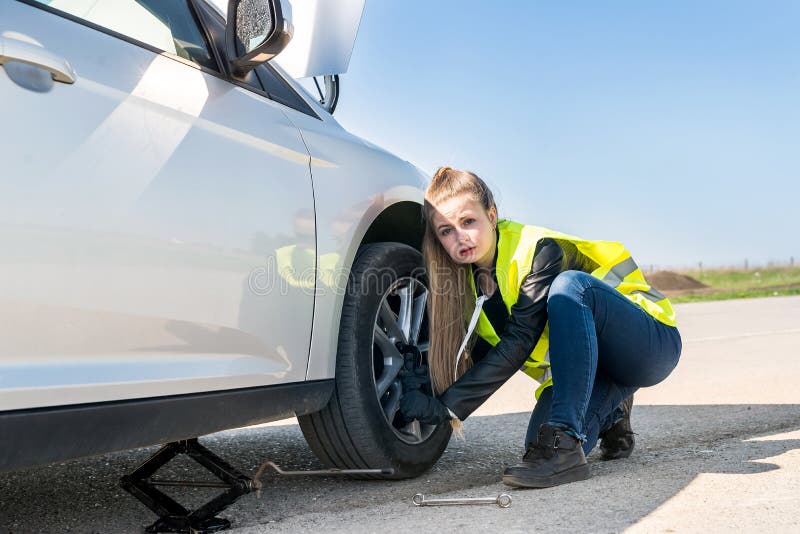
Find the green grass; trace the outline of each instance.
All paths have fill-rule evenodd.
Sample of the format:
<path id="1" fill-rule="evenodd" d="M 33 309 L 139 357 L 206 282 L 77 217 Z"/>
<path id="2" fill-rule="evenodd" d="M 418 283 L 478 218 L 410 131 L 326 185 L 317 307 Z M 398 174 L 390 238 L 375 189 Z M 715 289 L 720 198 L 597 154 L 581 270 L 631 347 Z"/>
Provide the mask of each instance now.
<path id="1" fill-rule="evenodd" d="M 791 289 L 768 290 L 752 290 L 726 291 L 702 295 L 689 295 L 670 297 L 671 303 L 682 303 L 706 301 L 723 300 L 745 298 L 767 297 L 776 296 L 800 295 L 800 288 L 789 288 Z"/>
<path id="2" fill-rule="evenodd" d="M 688 271 L 681 273 L 692 277 L 713 288 L 737 290 L 783 285 L 789 285 L 800 284 L 800 267 L 773 267 L 769 268 L 744 270 L 728 269 L 718 269 L 698 271 Z"/>
<path id="3" fill-rule="evenodd" d="M 738 270 L 734 268 L 685 271 L 681 273 L 692 277 L 712 288 L 720 291 L 708 294 L 687 295 L 671 297 L 670 300 L 674 303 L 761 297 L 793 295 L 800 295 L 800 267 L 793 267 L 784 266 L 745 270 Z"/>

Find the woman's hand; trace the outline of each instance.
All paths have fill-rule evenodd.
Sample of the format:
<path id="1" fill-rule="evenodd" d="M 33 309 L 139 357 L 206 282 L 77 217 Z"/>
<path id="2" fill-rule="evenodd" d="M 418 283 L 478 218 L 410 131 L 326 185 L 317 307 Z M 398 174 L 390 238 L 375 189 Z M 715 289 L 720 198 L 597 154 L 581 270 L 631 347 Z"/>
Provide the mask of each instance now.
<path id="1" fill-rule="evenodd" d="M 415 390 L 425 389 L 426 391 L 430 389 L 430 382 L 428 366 L 424 364 L 416 368 L 410 365 L 406 364 L 399 374 L 402 385 L 403 391 L 405 393 Z"/>
<path id="2" fill-rule="evenodd" d="M 425 424 L 437 425 L 451 418 L 448 409 L 442 402 L 423 393 L 418 389 L 414 389 L 403 395 L 400 401 L 400 410 L 405 419 L 409 421 L 416 419 Z"/>

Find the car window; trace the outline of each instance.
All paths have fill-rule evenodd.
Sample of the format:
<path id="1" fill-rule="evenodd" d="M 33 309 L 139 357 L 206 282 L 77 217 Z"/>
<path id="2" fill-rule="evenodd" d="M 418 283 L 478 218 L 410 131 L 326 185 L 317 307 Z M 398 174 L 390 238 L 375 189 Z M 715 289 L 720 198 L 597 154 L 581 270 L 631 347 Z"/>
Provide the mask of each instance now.
<path id="1" fill-rule="evenodd" d="M 271 99 L 275 101 L 316 118 L 318 117 L 307 103 L 268 65 L 263 64 L 255 69 L 264 87 L 264 90 Z"/>
<path id="2" fill-rule="evenodd" d="M 145 43 L 158 49 L 178 56 L 213 70 L 218 70 L 202 31 L 193 15 L 187 0 L 37 0 L 38 2 Z"/>

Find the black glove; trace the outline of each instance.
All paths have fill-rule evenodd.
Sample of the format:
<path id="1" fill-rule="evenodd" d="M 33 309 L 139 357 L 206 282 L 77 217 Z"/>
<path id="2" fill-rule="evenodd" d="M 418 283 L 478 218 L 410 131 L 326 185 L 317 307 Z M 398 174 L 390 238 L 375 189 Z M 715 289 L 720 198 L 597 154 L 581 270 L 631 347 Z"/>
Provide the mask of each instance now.
<path id="1" fill-rule="evenodd" d="M 425 424 L 437 425 L 451 418 L 448 409 L 442 402 L 435 398 L 429 397 L 417 389 L 405 393 L 400 400 L 400 411 L 404 418 L 410 421 L 416 419 Z"/>
<path id="2" fill-rule="evenodd" d="M 429 390 L 430 380 L 428 372 L 428 366 L 424 364 L 419 367 L 414 368 L 413 365 L 405 365 L 399 374 L 400 380 L 402 384 L 403 393 L 411 392 L 409 391 L 424 389 L 426 393 Z"/>

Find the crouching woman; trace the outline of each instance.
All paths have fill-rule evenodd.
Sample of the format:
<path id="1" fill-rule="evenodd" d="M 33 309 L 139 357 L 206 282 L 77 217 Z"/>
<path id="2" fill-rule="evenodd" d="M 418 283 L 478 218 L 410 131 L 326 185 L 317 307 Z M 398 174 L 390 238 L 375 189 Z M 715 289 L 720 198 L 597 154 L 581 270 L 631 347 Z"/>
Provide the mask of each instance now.
<path id="1" fill-rule="evenodd" d="M 399 406 L 405 418 L 435 425 L 450 419 L 456 427 L 519 369 L 540 382 L 526 437 L 526 450 L 520 464 L 506 469 L 502 481 L 516 487 L 547 487 L 588 478 L 590 473 L 585 457 L 601 437 L 604 458 L 627 457 L 634 446 L 629 417 L 633 394 L 639 387 L 651 386 L 665 379 L 677 364 L 681 350 L 681 341 L 670 300 L 649 285 L 628 251 L 620 243 L 587 240 L 535 226 L 498 218 L 493 195 L 484 182 L 473 173 L 441 167 L 431 181 L 425 193 L 423 252 L 431 286 L 429 367 L 435 398 L 415 388 L 404 395 Z"/>

